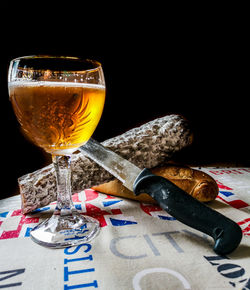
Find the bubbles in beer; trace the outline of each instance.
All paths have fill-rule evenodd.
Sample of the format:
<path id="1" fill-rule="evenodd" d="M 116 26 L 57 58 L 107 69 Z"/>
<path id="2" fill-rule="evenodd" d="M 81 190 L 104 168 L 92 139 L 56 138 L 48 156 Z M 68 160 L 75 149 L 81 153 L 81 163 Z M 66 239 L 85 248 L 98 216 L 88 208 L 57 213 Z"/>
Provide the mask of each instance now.
<path id="1" fill-rule="evenodd" d="M 26 135 L 39 146 L 44 148 L 48 152 L 56 154 L 71 148 L 76 148 L 85 143 L 93 133 L 100 119 L 103 108 L 105 96 L 105 90 L 104 86 L 91 84 L 64 82 L 14 82 L 9 84 L 10 98 L 17 117 Z"/>

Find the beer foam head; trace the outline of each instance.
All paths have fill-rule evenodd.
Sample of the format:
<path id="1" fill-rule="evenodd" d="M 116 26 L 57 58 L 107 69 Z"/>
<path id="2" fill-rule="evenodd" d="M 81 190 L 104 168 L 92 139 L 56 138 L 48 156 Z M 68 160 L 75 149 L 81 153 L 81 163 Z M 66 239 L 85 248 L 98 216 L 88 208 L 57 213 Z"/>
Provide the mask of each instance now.
<path id="1" fill-rule="evenodd" d="M 87 83 L 81 82 L 75 82 L 55 81 L 26 81 L 28 80 L 23 81 L 19 80 L 21 81 L 17 81 L 9 82 L 9 87 L 53 87 L 81 87 L 86 88 L 101 89 L 105 89 L 105 86 L 100 84 Z"/>

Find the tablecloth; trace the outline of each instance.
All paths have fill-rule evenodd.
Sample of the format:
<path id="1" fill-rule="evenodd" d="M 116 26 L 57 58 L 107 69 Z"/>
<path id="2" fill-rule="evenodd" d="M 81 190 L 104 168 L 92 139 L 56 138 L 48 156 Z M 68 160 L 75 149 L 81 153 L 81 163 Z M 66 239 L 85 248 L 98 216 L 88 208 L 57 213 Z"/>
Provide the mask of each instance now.
<path id="1" fill-rule="evenodd" d="M 88 189 L 73 195 L 73 200 L 77 209 L 86 214 L 98 219 L 101 226 L 100 234 L 89 243 L 63 249 L 51 249 L 45 248 L 31 241 L 29 237 L 31 229 L 45 218 L 52 214 L 55 203 L 40 209 L 26 216 L 22 215 L 20 208 L 20 196 L 0 200 L 0 289 L 23 289 L 28 290 L 37 289 L 105 289 L 109 290 L 154 289 L 250 289 L 250 168 L 211 168 L 198 168 L 209 174 L 217 181 L 219 188 L 219 194 L 215 201 L 208 203 L 208 206 L 222 213 L 239 224 L 243 232 L 242 242 L 234 252 L 226 256 L 217 255 L 213 250 L 213 240 L 208 236 L 181 223 L 157 206 L 107 195 Z"/>

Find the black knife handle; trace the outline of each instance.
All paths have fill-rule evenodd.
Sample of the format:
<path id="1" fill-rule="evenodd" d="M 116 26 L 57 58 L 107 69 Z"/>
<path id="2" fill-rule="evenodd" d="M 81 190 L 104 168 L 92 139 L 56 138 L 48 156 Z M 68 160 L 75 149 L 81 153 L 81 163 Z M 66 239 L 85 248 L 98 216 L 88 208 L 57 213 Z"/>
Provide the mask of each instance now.
<path id="1" fill-rule="evenodd" d="M 156 200 L 162 209 L 163 209 L 178 220 L 187 225 L 211 236 L 215 240 L 214 250 L 217 254 L 222 255 L 228 254 L 237 248 L 242 238 L 242 231 L 238 224 L 223 215 L 200 202 L 168 180 L 162 177 L 152 174 L 148 169 L 144 169 L 137 178 L 134 183 L 134 192 L 137 196 L 141 193 L 146 193 Z"/>

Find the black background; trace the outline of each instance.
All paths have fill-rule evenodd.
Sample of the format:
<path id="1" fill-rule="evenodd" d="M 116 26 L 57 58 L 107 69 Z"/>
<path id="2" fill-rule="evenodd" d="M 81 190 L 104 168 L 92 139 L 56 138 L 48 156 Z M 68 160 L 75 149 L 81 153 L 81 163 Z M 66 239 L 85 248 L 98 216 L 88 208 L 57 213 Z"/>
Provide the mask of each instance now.
<path id="1" fill-rule="evenodd" d="M 218 15 L 200 13 L 199 17 L 194 18 L 176 10 L 172 18 L 171 12 L 159 14 L 161 9 L 150 12 L 150 6 L 144 17 L 137 19 L 138 14 L 131 9 L 112 19 L 105 13 L 96 14 L 93 10 L 88 11 L 88 19 L 85 18 L 84 8 L 77 12 L 77 7 L 70 11 L 61 15 L 61 11 L 54 10 L 48 14 L 38 8 L 27 12 L 8 10 L 8 22 L 2 25 L 4 33 L 1 40 L 0 84 L 1 118 L 1 198 L 9 196 L 17 191 L 17 177 L 42 167 L 50 162 L 49 156 L 26 140 L 21 133 L 8 99 L 7 72 L 10 60 L 20 56 L 38 54 L 49 54 L 79 56 L 96 59 L 102 63 L 107 87 L 106 102 L 102 118 L 94 134 L 95 139 L 102 141 L 152 119 L 172 113 L 180 114 L 189 120 L 194 134 L 194 141 L 192 146 L 177 156 L 179 162 L 201 165 L 221 162 L 250 165 L 249 142 L 249 66 L 247 38 L 245 31 L 244 17 L 235 19 L 233 13 L 224 19 L 225 14 L 222 9 Z"/>

